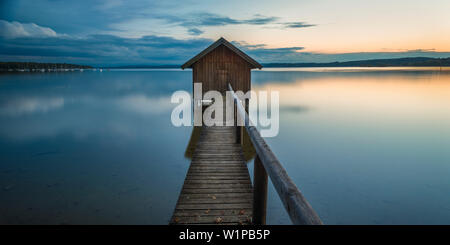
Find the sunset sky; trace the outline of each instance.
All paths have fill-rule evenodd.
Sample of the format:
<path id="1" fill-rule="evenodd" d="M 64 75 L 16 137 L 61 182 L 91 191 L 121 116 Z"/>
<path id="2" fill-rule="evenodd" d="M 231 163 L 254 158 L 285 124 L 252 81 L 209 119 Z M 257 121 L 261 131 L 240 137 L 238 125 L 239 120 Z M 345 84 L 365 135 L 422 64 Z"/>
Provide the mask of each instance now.
<path id="1" fill-rule="evenodd" d="M 221 36 L 232 42 L 262 63 L 277 62 L 322 62 L 405 57 L 450 57 L 450 0 L 430 0 L 426 1 L 410 0 L 389 0 L 367 1 L 347 0 L 257 1 L 151 1 L 99 0 L 91 1 L 29 0 L 1 0 L 0 5 L 0 61 L 11 61 L 65 62 L 95 65 L 168 64 L 181 64 Z"/>

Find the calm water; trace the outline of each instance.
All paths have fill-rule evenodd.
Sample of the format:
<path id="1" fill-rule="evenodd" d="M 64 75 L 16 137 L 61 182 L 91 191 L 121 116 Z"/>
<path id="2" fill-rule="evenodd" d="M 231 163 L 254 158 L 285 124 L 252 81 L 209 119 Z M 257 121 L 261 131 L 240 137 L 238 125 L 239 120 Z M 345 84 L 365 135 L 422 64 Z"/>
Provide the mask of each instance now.
<path id="1" fill-rule="evenodd" d="M 124 70 L 101 72 L 82 72 L 51 74 L 0 74 L 0 224 L 166 224 L 170 218 L 190 162 L 184 155 L 193 128 L 174 128 L 170 122 L 170 113 L 174 106 L 170 102 L 171 93 L 181 89 L 191 91 L 191 72 L 174 70 Z M 450 224 L 450 83 L 450 70 L 408 68 L 396 69 L 335 69 L 316 68 L 312 69 L 268 69 L 252 72 L 254 90 L 280 90 L 280 135 L 266 139 L 295 182 L 326 224 Z M 268 223 L 275 224 L 291 223 L 274 189 L 269 187 Z"/>

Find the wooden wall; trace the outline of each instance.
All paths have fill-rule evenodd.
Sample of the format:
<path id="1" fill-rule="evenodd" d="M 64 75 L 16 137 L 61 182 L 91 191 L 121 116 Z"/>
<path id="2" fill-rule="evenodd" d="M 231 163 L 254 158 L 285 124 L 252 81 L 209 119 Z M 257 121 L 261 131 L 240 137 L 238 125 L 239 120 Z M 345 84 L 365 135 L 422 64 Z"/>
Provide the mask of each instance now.
<path id="1" fill-rule="evenodd" d="M 223 45 L 221 45 L 203 57 L 193 65 L 193 83 L 202 83 L 202 87 L 203 93 L 210 90 L 216 90 L 223 93 L 223 92 L 227 91 L 227 85 L 230 81 L 234 90 L 246 92 L 251 89 L 251 76 L 250 67 L 248 63 L 238 55 Z"/>

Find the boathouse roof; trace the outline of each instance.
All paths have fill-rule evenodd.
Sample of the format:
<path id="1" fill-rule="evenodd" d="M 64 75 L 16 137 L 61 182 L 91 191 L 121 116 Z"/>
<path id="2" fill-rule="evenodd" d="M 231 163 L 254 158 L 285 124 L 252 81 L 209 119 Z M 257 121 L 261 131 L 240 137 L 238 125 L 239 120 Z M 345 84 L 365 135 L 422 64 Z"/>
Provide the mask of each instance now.
<path id="1" fill-rule="evenodd" d="M 188 61 L 181 66 L 182 69 L 188 68 L 192 68 L 192 67 L 196 62 L 209 53 L 221 45 L 225 46 L 235 53 L 250 64 L 251 68 L 252 69 L 256 68 L 261 69 L 262 65 L 249 56 L 232 44 L 222 37 L 219 39 L 204 50 Z"/>

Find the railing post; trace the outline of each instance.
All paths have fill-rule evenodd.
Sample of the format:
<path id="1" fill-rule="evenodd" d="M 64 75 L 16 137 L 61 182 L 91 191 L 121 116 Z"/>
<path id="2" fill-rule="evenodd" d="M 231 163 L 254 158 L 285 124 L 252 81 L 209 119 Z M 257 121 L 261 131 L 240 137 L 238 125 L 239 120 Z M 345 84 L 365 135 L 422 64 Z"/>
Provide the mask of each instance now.
<path id="1" fill-rule="evenodd" d="M 236 131 L 236 143 L 242 144 L 241 143 L 241 139 L 242 137 L 241 132 L 241 128 L 243 127 L 238 126 L 238 118 L 237 103 L 240 103 L 236 100 L 233 101 L 235 101 L 234 104 L 235 119 Z"/>
<path id="2" fill-rule="evenodd" d="M 244 141 L 245 127 L 246 126 L 249 124 L 249 120 L 248 111 L 249 102 L 248 99 L 245 99 L 245 109 L 247 113 L 244 115 L 245 117 L 241 120 L 243 120 L 244 126 L 241 126 L 240 129 L 240 142 L 242 146 L 244 145 Z"/>
<path id="3" fill-rule="evenodd" d="M 245 127 L 243 126 L 238 127 L 240 128 L 240 142 L 239 142 L 243 147 L 244 143 L 244 135 L 245 131 L 244 133 Z"/>
<path id="4" fill-rule="evenodd" d="M 266 224 L 267 197 L 268 177 L 267 173 L 258 155 L 256 155 L 254 162 L 254 179 L 253 190 L 254 194 L 253 201 L 253 224 L 257 224 L 264 225 Z"/>

